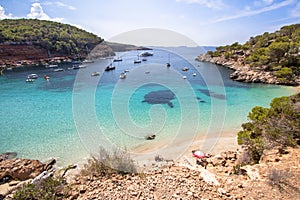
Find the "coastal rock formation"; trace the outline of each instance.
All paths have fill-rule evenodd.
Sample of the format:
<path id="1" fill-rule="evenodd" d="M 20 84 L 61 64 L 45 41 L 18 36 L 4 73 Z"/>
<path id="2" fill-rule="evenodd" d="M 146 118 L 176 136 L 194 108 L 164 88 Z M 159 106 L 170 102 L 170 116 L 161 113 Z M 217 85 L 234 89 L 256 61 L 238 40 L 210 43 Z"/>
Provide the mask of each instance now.
<path id="1" fill-rule="evenodd" d="M 96 173 L 88 174 L 83 174 L 79 171 L 69 177 L 67 182 L 64 182 L 67 193 L 58 193 L 68 199 L 229 199 L 299 199 L 300 195 L 300 148 L 289 148 L 283 151 L 271 150 L 264 152 L 264 156 L 260 164 L 244 166 L 240 169 L 236 169 L 241 152 L 233 151 L 223 152 L 217 155 L 208 155 L 208 165 L 204 167 L 198 164 L 197 159 L 190 157 L 188 162 L 184 162 L 168 164 L 161 166 L 159 163 L 152 165 L 152 169 L 139 174 L 128 174 L 124 175 L 116 173 L 109 176 L 104 176 Z M 26 169 L 28 165 L 37 167 L 37 169 L 42 169 L 41 163 L 37 161 L 30 161 L 17 159 L 5 164 L 26 164 L 22 167 Z M 16 189 L 29 182 L 9 181 L 11 188 Z M 8 198 L 13 197 L 14 192 L 10 193 L 8 190 L 8 194 L 3 194 Z M 31 177 L 36 175 L 43 176 L 37 173 Z M 20 166 L 10 168 L 19 168 Z M 241 171 L 245 173 L 238 173 Z"/>
<path id="2" fill-rule="evenodd" d="M 248 64 L 244 64 L 243 61 L 243 57 L 240 58 L 236 60 L 232 59 L 227 59 L 223 56 L 218 57 L 214 57 L 208 54 L 202 54 L 197 57 L 196 60 L 202 62 L 208 62 L 223 66 L 233 70 L 235 72 L 231 73 L 230 78 L 237 81 L 249 83 L 257 83 L 276 84 L 295 85 L 299 85 L 300 83 L 300 78 L 295 78 L 295 80 L 285 83 L 281 82 L 273 73 L 269 71 L 265 71 L 261 69 L 257 69 L 253 68 Z"/>
<path id="3" fill-rule="evenodd" d="M 300 50 L 299 45 L 300 39 L 299 34 L 300 28 L 300 24 L 292 24 L 294 25 L 283 26 L 279 30 L 272 33 L 265 32 L 264 34 L 252 37 L 242 45 L 237 42 L 230 45 L 216 47 L 215 51 L 207 51 L 205 55 L 200 55 L 196 60 L 205 62 L 209 62 L 221 65 L 236 71 L 229 76 L 235 80 L 250 83 L 261 83 L 274 84 L 291 85 L 295 86 L 300 84 L 300 73 L 299 69 L 300 65 Z"/>
<path id="4" fill-rule="evenodd" d="M 34 178 L 39 175 L 39 174 L 45 170 L 45 164 L 44 164 L 37 160 L 23 159 L 9 159 L 1 161 L 0 162 L 0 180 L 2 180 L 2 182 L 6 182 L 3 180 L 7 179 L 24 181 L 25 180 Z"/>
<path id="5" fill-rule="evenodd" d="M 299 199 L 300 195 L 299 191 L 300 185 L 300 181 L 298 178 L 300 174 L 300 169 L 299 148 L 294 149 L 290 148 L 287 154 L 279 154 L 278 152 L 264 155 L 268 161 L 256 165 L 243 167 L 239 170 L 245 172 L 239 174 L 234 172 L 234 167 L 237 163 L 239 153 L 235 151 L 222 152 L 221 154 L 207 157 L 209 163 L 206 168 L 196 164 L 196 160 L 192 163 L 181 163 L 163 166 L 159 168 L 154 166 L 152 170 L 139 175 L 130 174 L 126 175 L 115 174 L 110 177 L 92 176 L 86 176 L 80 175 L 75 178 L 69 183 L 72 189 L 70 199 L 274 199 Z M 288 177 L 271 177 L 272 170 L 276 170 L 284 173 L 288 170 Z M 283 182 L 276 182 L 276 178 Z M 274 156 L 281 159 L 273 159 Z M 214 160 L 217 160 L 214 166 Z M 282 186 L 284 190 L 279 189 Z M 219 161 L 223 161 L 221 165 Z"/>

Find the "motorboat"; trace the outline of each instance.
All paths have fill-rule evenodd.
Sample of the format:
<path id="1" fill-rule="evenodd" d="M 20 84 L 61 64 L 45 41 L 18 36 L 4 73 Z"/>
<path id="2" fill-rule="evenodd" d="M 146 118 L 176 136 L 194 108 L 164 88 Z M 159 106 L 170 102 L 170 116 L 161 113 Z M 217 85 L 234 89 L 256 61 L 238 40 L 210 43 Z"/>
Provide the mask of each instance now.
<path id="1" fill-rule="evenodd" d="M 38 77 L 38 75 L 36 74 L 31 74 L 27 76 L 27 79 L 37 79 Z"/>
<path id="2" fill-rule="evenodd" d="M 108 71 L 115 70 L 115 66 L 114 66 L 111 64 L 105 68 L 105 71 Z"/>
<path id="3" fill-rule="evenodd" d="M 27 77 L 26 82 L 34 82 L 36 80 L 34 79 L 28 78 Z"/>
<path id="4" fill-rule="evenodd" d="M 139 59 L 135 59 L 137 60 L 134 60 L 134 64 L 137 64 L 143 62 Z"/>
<path id="5" fill-rule="evenodd" d="M 74 64 L 72 68 L 73 69 L 75 70 L 80 69 L 79 65 L 78 64 Z"/>
<path id="6" fill-rule="evenodd" d="M 127 69 L 123 71 L 125 72 L 125 73 L 130 71 Z"/>
<path id="7" fill-rule="evenodd" d="M 196 75 L 196 73 L 191 74 L 195 77 Z"/>
<path id="8" fill-rule="evenodd" d="M 64 71 L 62 68 L 58 68 L 53 70 L 55 72 L 59 72 Z"/>
<path id="9" fill-rule="evenodd" d="M 170 54 L 168 54 L 168 62 L 166 63 L 166 67 L 171 67 L 170 60 Z"/>
<path id="10" fill-rule="evenodd" d="M 190 69 L 188 67 L 184 67 L 183 66 L 182 71 L 188 71 Z"/>
<path id="11" fill-rule="evenodd" d="M 142 61 L 147 61 L 147 59 L 145 58 L 143 58 Z"/>
<path id="12" fill-rule="evenodd" d="M 126 72 L 125 74 L 124 72 L 120 74 L 120 79 L 125 79 L 126 77 Z"/>
<path id="13" fill-rule="evenodd" d="M 122 58 L 120 57 L 116 58 L 112 61 L 115 62 L 121 62 L 122 60 Z"/>
<path id="14" fill-rule="evenodd" d="M 94 63 L 94 61 L 92 60 L 85 60 L 81 63 L 89 64 L 87 63 Z"/>
<path id="15" fill-rule="evenodd" d="M 151 71 L 146 71 L 145 74 L 149 74 L 150 72 Z"/>
<path id="16" fill-rule="evenodd" d="M 181 78 L 186 79 L 187 79 L 187 76 L 184 76 Z"/>
<path id="17" fill-rule="evenodd" d="M 142 53 L 138 56 L 144 57 L 153 56 L 154 54 L 150 52 L 144 52 Z"/>
<path id="18" fill-rule="evenodd" d="M 94 72 L 90 75 L 93 76 L 99 76 L 100 74 L 100 72 Z"/>
<path id="19" fill-rule="evenodd" d="M 57 68 L 59 66 L 56 64 L 50 64 L 52 65 L 47 64 L 46 63 L 45 68 Z"/>
<path id="20" fill-rule="evenodd" d="M 79 67 L 80 69 L 85 68 L 88 66 L 84 64 L 83 65 L 79 65 Z"/>

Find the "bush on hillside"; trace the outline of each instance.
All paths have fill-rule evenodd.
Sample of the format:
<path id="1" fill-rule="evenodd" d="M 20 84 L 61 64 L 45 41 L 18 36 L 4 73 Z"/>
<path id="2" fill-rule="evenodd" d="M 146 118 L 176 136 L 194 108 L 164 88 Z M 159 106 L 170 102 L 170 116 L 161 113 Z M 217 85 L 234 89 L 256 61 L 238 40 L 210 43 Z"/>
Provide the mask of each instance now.
<path id="1" fill-rule="evenodd" d="M 238 133 L 238 145 L 244 145 L 247 154 L 249 154 L 251 159 L 247 163 L 258 163 L 262 154 L 265 149 L 270 149 L 275 147 L 279 147 L 283 148 L 289 146 L 295 147 L 293 146 L 299 145 L 300 137 L 300 93 L 299 93 L 290 97 L 282 97 L 273 99 L 270 105 L 270 108 L 254 107 L 248 116 L 250 121 L 242 125 L 243 130 Z"/>
<path id="2" fill-rule="evenodd" d="M 113 174 L 122 174 L 137 173 L 137 168 L 135 164 L 131 158 L 129 153 L 120 149 L 116 149 L 112 152 L 108 152 L 108 151 L 101 147 L 99 151 L 99 154 L 90 158 L 82 171 L 83 176 L 84 175 L 101 176 L 110 176 Z"/>

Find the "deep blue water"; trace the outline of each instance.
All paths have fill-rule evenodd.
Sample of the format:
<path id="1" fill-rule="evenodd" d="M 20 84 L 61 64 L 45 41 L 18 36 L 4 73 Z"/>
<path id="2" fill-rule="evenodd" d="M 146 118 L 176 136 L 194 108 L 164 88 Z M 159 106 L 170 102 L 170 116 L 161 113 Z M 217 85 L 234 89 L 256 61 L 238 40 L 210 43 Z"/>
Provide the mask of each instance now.
<path id="1" fill-rule="evenodd" d="M 67 69 L 72 65 L 60 65 L 64 72 L 55 72 L 51 69 L 46 69 L 42 67 L 34 67 L 26 70 L 22 68 L 12 71 L 5 72 L 5 76 L 0 77 L 0 99 L 1 103 L 0 114 L 0 152 L 15 151 L 21 157 L 26 157 L 45 160 L 51 157 L 58 158 L 59 164 L 63 165 L 73 162 L 80 162 L 90 154 L 97 152 L 100 146 L 108 147 L 119 146 L 131 149 L 146 143 L 145 137 L 149 134 L 157 134 L 156 140 L 150 142 L 169 141 L 176 141 L 190 139 L 197 135 L 206 133 L 215 134 L 224 131 L 239 129 L 240 125 L 247 120 L 247 114 L 254 105 L 268 106 L 272 98 L 280 96 L 293 94 L 294 90 L 288 87 L 270 85 L 238 83 L 229 79 L 230 70 L 208 63 L 200 63 L 193 60 L 199 53 L 199 49 L 174 48 L 168 49 L 153 49 L 154 56 L 147 57 L 147 61 L 137 64 L 132 64 L 139 52 L 135 51 L 118 53 L 118 57 L 122 55 L 123 61 L 114 63 L 116 70 L 104 73 L 104 68 L 110 63 L 111 59 L 100 60 L 80 70 Z M 40 77 L 33 83 L 25 83 L 27 75 L 35 72 Z M 129 69 L 126 79 L 119 79 L 120 73 Z M 90 74 L 95 71 L 99 71 L 102 75 L 93 77 Z M 49 82 L 43 79 L 44 74 L 50 76 Z M 187 72 L 180 71 L 182 67 L 189 67 Z M 170 69 L 165 66 L 166 62 L 172 63 Z"/>

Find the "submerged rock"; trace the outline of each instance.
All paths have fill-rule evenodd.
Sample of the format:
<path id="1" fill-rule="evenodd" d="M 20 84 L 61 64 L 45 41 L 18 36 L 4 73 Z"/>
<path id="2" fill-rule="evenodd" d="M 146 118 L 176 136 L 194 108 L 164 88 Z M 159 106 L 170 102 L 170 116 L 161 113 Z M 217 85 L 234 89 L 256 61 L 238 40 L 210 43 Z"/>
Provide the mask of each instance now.
<path id="1" fill-rule="evenodd" d="M 159 91 L 154 91 L 150 92 L 144 96 L 144 100 L 141 102 L 145 102 L 151 104 L 166 104 L 170 107 L 173 108 L 174 106 L 172 102 L 170 101 L 173 100 L 175 98 L 175 94 L 170 90 L 157 90 Z"/>

